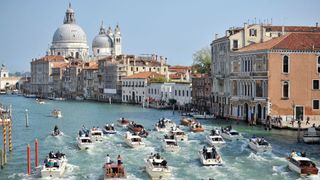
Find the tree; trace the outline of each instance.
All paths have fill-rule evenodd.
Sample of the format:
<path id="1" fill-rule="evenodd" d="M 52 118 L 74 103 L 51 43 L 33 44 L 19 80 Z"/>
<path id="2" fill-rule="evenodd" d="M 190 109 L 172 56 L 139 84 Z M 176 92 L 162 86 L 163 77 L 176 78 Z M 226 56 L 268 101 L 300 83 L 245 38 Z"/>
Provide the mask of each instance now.
<path id="1" fill-rule="evenodd" d="M 198 73 L 208 73 L 210 72 L 211 58 L 211 51 L 209 47 L 205 47 L 197 51 L 193 54 L 193 63 L 192 68 L 194 72 L 196 71 Z"/>
<path id="2" fill-rule="evenodd" d="M 175 99 L 169 99 L 169 104 L 173 105 L 177 103 L 177 100 Z"/>

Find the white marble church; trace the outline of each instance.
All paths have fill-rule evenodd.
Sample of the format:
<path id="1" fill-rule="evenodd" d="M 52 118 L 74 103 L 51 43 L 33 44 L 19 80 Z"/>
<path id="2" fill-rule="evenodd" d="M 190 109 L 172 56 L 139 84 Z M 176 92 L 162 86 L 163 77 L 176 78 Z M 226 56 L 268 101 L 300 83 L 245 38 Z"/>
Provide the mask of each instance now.
<path id="1" fill-rule="evenodd" d="M 65 14 L 64 20 L 62 25 L 55 31 L 50 49 L 47 54 L 50 55 L 60 55 L 66 57 L 72 57 L 82 59 L 88 59 L 89 55 L 89 48 L 87 42 L 86 34 L 80 26 L 76 24 L 75 11 L 71 8 L 71 4 L 69 2 L 69 6 Z M 122 54 L 122 42 L 120 29 L 118 25 L 117 25 L 113 33 L 110 26 L 106 32 L 102 22 L 98 35 L 93 39 L 92 46 L 93 56 L 95 57 L 113 55 L 118 55 Z"/>

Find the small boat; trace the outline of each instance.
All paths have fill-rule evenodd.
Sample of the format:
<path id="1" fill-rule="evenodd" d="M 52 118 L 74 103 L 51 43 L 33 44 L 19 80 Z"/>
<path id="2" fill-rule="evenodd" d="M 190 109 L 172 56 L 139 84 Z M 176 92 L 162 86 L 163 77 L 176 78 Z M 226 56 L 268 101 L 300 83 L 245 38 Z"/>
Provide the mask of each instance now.
<path id="1" fill-rule="evenodd" d="M 126 144 L 132 148 L 145 147 L 145 143 L 143 142 L 141 137 L 138 135 L 131 134 L 130 132 L 126 132 L 124 136 L 124 137 Z"/>
<path id="2" fill-rule="evenodd" d="M 201 149 L 198 153 L 200 158 L 200 162 L 205 166 L 221 166 L 223 163 L 223 161 L 221 157 L 216 150 L 215 147 L 209 148 L 208 150 L 205 146 L 202 151 Z"/>
<path id="3" fill-rule="evenodd" d="M 86 136 L 79 136 L 77 139 L 78 146 L 80 150 L 86 150 L 94 147 L 94 143 L 92 141 L 90 137 Z"/>
<path id="4" fill-rule="evenodd" d="M 315 163 L 310 160 L 310 159 L 306 157 L 302 157 L 297 155 L 294 155 L 287 158 L 288 164 L 289 169 L 296 172 L 302 176 L 313 175 L 317 175 L 318 173 L 318 168 L 317 168 Z"/>
<path id="5" fill-rule="evenodd" d="M 189 126 L 191 131 L 195 133 L 202 132 L 204 132 L 204 129 L 200 123 L 201 122 L 196 122 L 198 123 L 193 123 Z"/>
<path id="6" fill-rule="evenodd" d="M 84 99 L 84 97 L 82 96 L 77 96 L 76 95 L 75 100 L 79 101 L 83 101 Z"/>
<path id="7" fill-rule="evenodd" d="M 211 134 L 207 136 L 206 135 L 206 139 L 209 145 L 216 147 L 220 147 L 226 144 L 226 143 L 220 134 L 220 131 L 216 129 L 217 130 L 211 130 Z"/>
<path id="8" fill-rule="evenodd" d="M 51 113 L 53 117 L 57 118 L 61 118 L 62 116 L 62 114 L 60 110 L 55 109 L 55 111 L 54 109 Z"/>
<path id="9" fill-rule="evenodd" d="M 34 94 L 24 94 L 24 97 L 29 98 L 36 98 L 38 96 Z"/>
<path id="10" fill-rule="evenodd" d="M 222 127 L 221 134 L 221 135 L 224 139 L 232 141 L 237 140 L 243 139 L 242 134 L 237 131 L 233 129 L 232 128 L 230 125 L 229 127 L 223 128 Z"/>
<path id="11" fill-rule="evenodd" d="M 103 140 L 103 134 L 104 136 L 103 131 L 101 128 L 96 128 L 94 127 L 90 129 L 89 132 L 89 136 L 93 142 L 102 142 Z"/>
<path id="12" fill-rule="evenodd" d="M 104 179 L 109 179 L 122 178 L 126 178 L 125 167 L 121 162 L 121 164 L 111 163 L 105 163 L 104 166 Z"/>
<path id="13" fill-rule="evenodd" d="M 177 127 L 177 128 L 174 129 L 169 132 L 169 135 L 173 135 L 174 136 L 174 140 L 175 139 L 178 141 L 188 141 L 188 135 L 181 129 Z"/>
<path id="14" fill-rule="evenodd" d="M 53 99 L 53 100 L 58 101 L 65 101 L 67 99 L 60 97 L 56 97 L 54 98 Z"/>
<path id="15" fill-rule="evenodd" d="M 109 125 L 110 124 L 105 124 L 105 125 L 102 130 L 103 130 L 103 133 L 106 134 L 116 134 L 117 132 L 115 129 L 113 124 Z"/>
<path id="16" fill-rule="evenodd" d="M 148 132 L 145 130 L 143 125 L 139 124 L 137 124 L 133 121 L 131 121 L 128 126 L 128 130 L 134 134 L 138 135 L 142 137 L 146 137 L 148 136 Z"/>
<path id="17" fill-rule="evenodd" d="M 311 127 L 309 128 L 308 128 L 303 137 L 303 141 L 306 143 L 320 143 L 320 136 L 317 132 L 315 127 Z"/>
<path id="18" fill-rule="evenodd" d="M 250 139 L 248 144 L 251 149 L 257 152 L 270 152 L 272 151 L 272 147 L 270 143 L 265 140 L 264 138 L 259 138 L 254 137 L 250 138 Z"/>
<path id="19" fill-rule="evenodd" d="M 41 177 L 46 178 L 48 177 L 53 178 L 58 178 L 62 177 L 66 169 L 67 164 L 67 160 L 66 156 L 62 153 L 58 152 L 54 154 L 51 151 L 45 160 L 43 166 L 41 169 Z"/>
<path id="20" fill-rule="evenodd" d="M 202 114 L 195 114 L 194 113 L 193 118 L 198 119 L 214 119 L 214 115 L 210 115 L 209 113 L 209 115 L 205 114 L 201 115 Z"/>
<path id="21" fill-rule="evenodd" d="M 53 136 L 59 136 L 63 134 L 58 128 L 59 127 L 55 126 L 54 129 L 51 134 Z"/>
<path id="22" fill-rule="evenodd" d="M 180 150 L 180 147 L 179 147 L 176 139 L 174 139 L 174 136 L 167 136 L 166 134 L 164 140 L 163 138 L 162 146 L 163 150 L 170 152 L 176 152 Z"/>
<path id="23" fill-rule="evenodd" d="M 172 121 L 169 119 L 165 118 L 161 118 L 155 125 L 155 131 L 163 132 L 167 132 L 171 130 L 176 127 L 176 124 Z"/>
<path id="24" fill-rule="evenodd" d="M 171 168 L 167 165 L 167 161 L 164 159 L 157 153 L 156 155 L 151 155 L 146 161 L 146 171 L 151 178 L 152 179 L 167 179 L 171 177 Z"/>
<path id="25" fill-rule="evenodd" d="M 45 104 L 45 101 L 42 99 L 38 99 L 37 97 L 36 102 L 39 104 Z"/>
<path id="26" fill-rule="evenodd" d="M 186 126 L 190 126 L 192 124 L 197 122 L 195 119 L 186 117 L 183 117 L 180 122 L 182 126 L 183 125 Z"/>
<path id="27" fill-rule="evenodd" d="M 130 124 L 130 121 L 129 120 L 124 118 L 120 118 L 118 121 L 118 126 L 125 128 Z"/>

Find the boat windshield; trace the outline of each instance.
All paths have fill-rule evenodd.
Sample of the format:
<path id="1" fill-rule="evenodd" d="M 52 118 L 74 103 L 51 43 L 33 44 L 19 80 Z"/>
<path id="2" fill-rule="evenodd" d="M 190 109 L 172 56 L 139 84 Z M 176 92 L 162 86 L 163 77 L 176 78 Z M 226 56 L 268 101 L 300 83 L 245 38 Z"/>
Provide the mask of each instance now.
<path id="1" fill-rule="evenodd" d="M 141 139 L 139 138 L 132 138 L 132 141 L 135 142 L 141 142 Z"/>
<path id="2" fill-rule="evenodd" d="M 231 135 L 239 135 L 239 133 L 237 132 L 230 132 Z"/>
<path id="3" fill-rule="evenodd" d="M 93 142 L 89 139 L 82 139 L 81 142 L 84 143 L 90 143 Z"/>
<path id="4" fill-rule="evenodd" d="M 92 135 L 95 136 L 101 136 L 102 135 L 101 132 L 93 132 Z"/>

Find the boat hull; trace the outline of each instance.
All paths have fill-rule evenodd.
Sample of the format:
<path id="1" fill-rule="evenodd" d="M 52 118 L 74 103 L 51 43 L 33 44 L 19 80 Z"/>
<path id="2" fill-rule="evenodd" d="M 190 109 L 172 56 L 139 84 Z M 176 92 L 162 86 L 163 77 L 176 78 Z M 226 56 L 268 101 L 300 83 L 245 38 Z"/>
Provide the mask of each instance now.
<path id="1" fill-rule="evenodd" d="M 146 165 L 146 170 L 147 174 L 152 178 L 150 179 L 167 179 L 171 177 L 171 171 L 169 169 L 159 168 L 154 168 L 147 166 Z"/>
<path id="2" fill-rule="evenodd" d="M 41 177 L 46 178 L 46 177 L 50 177 L 57 178 L 62 177 L 65 172 L 66 168 L 66 161 L 64 161 L 60 164 L 62 165 L 58 168 L 56 167 L 46 168 L 48 167 L 43 167 L 41 170 Z"/>
<path id="3" fill-rule="evenodd" d="M 227 143 L 224 141 L 214 141 L 213 142 L 212 137 L 208 136 L 206 136 L 206 139 L 209 145 L 212 146 L 217 147 L 221 147 L 225 145 Z"/>
<path id="4" fill-rule="evenodd" d="M 251 149 L 257 152 L 271 152 L 272 150 L 272 149 L 271 145 L 263 146 L 265 145 L 258 145 L 255 143 L 251 141 L 248 143 L 248 144 Z"/>
<path id="5" fill-rule="evenodd" d="M 320 136 L 303 136 L 303 141 L 306 143 L 320 143 Z"/>
<path id="6" fill-rule="evenodd" d="M 198 154 L 200 159 L 200 163 L 201 161 L 202 165 L 207 166 L 222 166 L 223 164 L 223 162 L 221 158 L 217 159 L 219 158 L 211 159 L 212 158 L 208 159 L 205 159 L 203 155 L 202 151 L 199 151 Z"/>

